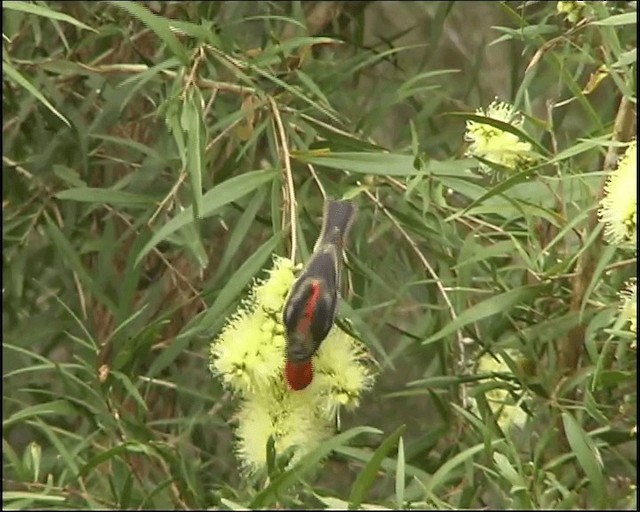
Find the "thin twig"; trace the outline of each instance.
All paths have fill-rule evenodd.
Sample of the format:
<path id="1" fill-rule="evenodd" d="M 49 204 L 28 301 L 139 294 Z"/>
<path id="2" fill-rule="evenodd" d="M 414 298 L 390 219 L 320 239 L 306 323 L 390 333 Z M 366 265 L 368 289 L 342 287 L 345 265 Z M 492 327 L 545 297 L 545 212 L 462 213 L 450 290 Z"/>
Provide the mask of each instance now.
<path id="1" fill-rule="evenodd" d="M 216 143 L 232 130 L 236 126 L 240 123 L 246 120 L 246 117 L 241 117 L 232 122 L 210 141 L 205 148 L 205 153 L 208 153 Z M 266 102 L 266 100 L 261 100 L 252 106 L 254 111 L 260 109 Z"/>
<path id="2" fill-rule="evenodd" d="M 178 179 L 169 192 L 163 199 L 154 212 L 151 217 L 147 222 L 147 226 L 152 226 L 153 222 L 162 209 L 169 200 L 176 193 L 178 188 L 184 180 L 186 176 L 185 168 L 183 167 L 180 172 Z"/>
<path id="3" fill-rule="evenodd" d="M 204 51 L 201 46 L 196 52 L 195 56 L 194 61 L 182 92 L 182 97 L 184 98 L 188 90 L 195 84 L 196 74 L 198 68 L 201 62 L 204 57 Z"/>
<path id="4" fill-rule="evenodd" d="M 94 501 L 103 505 L 108 509 L 117 509 L 118 504 L 109 502 L 100 497 L 89 494 L 86 490 L 82 491 L 69 487 L 52 486 L 48 483 L 17 481 L 3 478 L 3 487 L 7 490 L 26 490 L 30 492 L 45 492 L 47 497 L 53 497 L 62 496 L 67 499 L 73 496 L 79 497 L 88 502 Z"/>
<path id="5" fill-rule="evenodd" d="M 255 89 L 251 87 L 225 82 L 195 77 L 192 77 L 192 83 L 200 88 L 211 89 L 224 92 L 229 92 L 239 94 L 255 93 Z M 149 66 L 142 64 L 128 64 L 124 63 L 95 66 L 91 66 L 81 63 L 76 63 L 81 67 L 89 71 L 102 74 L 115 73 L 140 73 L 150 70 Z M 170 78 L 175 78 L 179 75 L 175 71 L 163 69 L 158 73 Z M 70 75 L 65 75 L 66 80 Z"/>
<path id="6" fill-rule="evenodd" d="M 546 42 L 539 48 L 530 61 L 525 70 L 525 74 L 529 72 L 541 59 L 545 52 L 557 45 L 565 43 L 571 36 L 589 24 L 589 19 L 583 18 L 580 22 L 563 34 Z"/>
<path id="7" fill-rule="evenodd" d="M 326 201 L 327 197 L 326 193 L 323 186 L 316 173 L 315 170 L 311 164 L 307 164 L 308 167 L 312 176 L 318 187 L 324 200 Z"/>
<path id="8" fill-rule="evenodd" d="M 88 317 L 86 303 L 86 301 L 81 284 L 76 272 L 73 272 L 73 279 L 76 286 L 80 302 L 81 309 L 84 321 L 86 321 Z"/>
<path id="9" fill-rule="evenodd" d="M 218 414 L 227 404 L 232 397 L 232 393 L 226 390 L 223 394 L 216 402 L 213 406 L 207 413 L 208 416 L 214 416 Z"/>
<path id="10" fill-rule="evenodd" d="M 286 135 L 279 111 L 275 101 L 270 95 L 268 99 L 275 120 L 280 140 L 280 148 L 284 164 L 286 181 L 287 199 L 289 207 L 289 211 L 291 232 L 291 253 L 290 257 L 291 261 L 295 262 L 296 247 L 297 243 L 296 208 L 296 203 L 294 186 L 291 168 L 290 157 Z"/>
<path id="11" fill-rule="evenodd" d="M 212 107 L 217 96 L 219 91 L 218 89 L 214 89 L 211 94 L 209 99 L 204 109 L 203 110 L 203 119 L 205 119 L 206 120 L 210 113 Z"/>
<path id="12" fill-rule="evenodd" d="M 199 293 L 185 276 L 174 267 L 171 264 L 163 254 L 155 247 L 153 251 L 172 272 L 180 278 L 194 294 L 194 297 L 199 297 Z M 3 156 L 3 162 L 12 168 L 13 168 L 28 179 L 34 179 L 34 176 L 28 171 L 22 167 L 16 162 L 5 156 Z M 132 226 L 131 222 L 119 211 L 107 204 L 103 204 L 103 207 L 110 212 L 115 214 L 121 219 L 130 227 Z M 51 202 L 52 211 L 60 227 L 64 225 L 61 214 L 55 202 Z M 44 182 L 42 185 L 46 191 L 52 195 L 52 193 Z M 206 308 L 206 303 L 200 298 L 202 305 Z"/>
<path id="13" fill-rule="evenodd" d="M 121 48 L 120 46 L 115 46 L 107 50 L 102 54 L 97 57 L 97 58 L 90 62 L 90 65 L 95 66 L 101 61 L 111 56 L 113 53 Z M 144 28 L 138 32 L 130 37 L 129 40 L 130 43 L 135 43 L 138 39 L 152 32 L 150 28 Z"/>
<path id="14" fill-rule="evenodd" d="M 439 277 L 424 255 L 420 250 L 415 242 L 407 232 L 380 201 L 369 191 L 365 189 L 365 194 L 376 204 L 389 219 L 410 245 L 415 253 L 418 257 L 427 271 L 433 278 L 449 310 L 451 318 L 455 322 L 457 319 L 457 315 L 446 290 Z M 458 344 L 460 370 L 464 370 L 466 365 L 465 356 L 464 336 L 461 331 L 457 328 L 456 332 Z M 460 392 L 463 407 L 467 408 L 468 402 L 465 385 L 460 385 Z"/>
<path id="15" fill-rule="evenodd" d="M 3 154 L 3 162 L 10 167 L 16 170 L 20 174 L 27 178 L 29 180 L 31 180 L 35 177 L 31 173 L 15 161 L 8 157 Z"/>
<path id="16" fill-rule="evenodd" d="M 207 305 L 198 292 L 187 277 L 174 267 L 164 254 L 155 246 L 152 251 L 172 272 L 176 276 L 182 281 L 193 294 L 193 297 L 189 301 L 197 298 L 205 309 Z M 120 218 L 128 227 L 132 227 L 131 221 L 119 211 L 107 204 L 103 204 L 103 207 Z"/>

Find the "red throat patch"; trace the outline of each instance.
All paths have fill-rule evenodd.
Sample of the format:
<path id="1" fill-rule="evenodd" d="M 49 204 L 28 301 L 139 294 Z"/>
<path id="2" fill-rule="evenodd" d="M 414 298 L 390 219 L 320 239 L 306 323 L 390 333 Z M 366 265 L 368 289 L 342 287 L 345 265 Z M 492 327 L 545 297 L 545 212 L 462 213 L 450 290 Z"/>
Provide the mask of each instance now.
<path id="1" fill-rule="evenodd" d="M 285 367 L 285 376 L 288 383 L 292 390 L 296 391 L 304 389 L 310 384 L 313 378 L 313 370 L 311 361 L 308 361 L 298 364 L 287 361 Z"/>

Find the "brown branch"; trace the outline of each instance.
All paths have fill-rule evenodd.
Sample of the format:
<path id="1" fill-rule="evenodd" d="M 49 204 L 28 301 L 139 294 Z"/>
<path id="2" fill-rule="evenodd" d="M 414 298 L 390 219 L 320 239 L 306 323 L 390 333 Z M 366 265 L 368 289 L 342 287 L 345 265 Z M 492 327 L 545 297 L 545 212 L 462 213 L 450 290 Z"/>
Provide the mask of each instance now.
<path id="1" fill-rule="evenodd" d="M 217 91 L 235 93 L 245 95 L 243 94 L 255 93 L 255 89 L 251 87 L 225 82 L 201 78 L 193 76 L 190 78 L 193 84 L 200 88 L 209 89 L 213 89 Z M 76 63 L 81 67 L 89 71 L 102 74 L 117 73 L 131 73 L 138 74 L 149 70 L 149 66 L 142 64 L 128 64 L 124 63 L 105 65 L 91 66 L 81 63 Z M 171 78 L 176 78 L 179 73 L 169 70 L 160 70 L 158 74 Z M 65 75 L 66 80 L 70 75 Z M 185 80 L 189 81 L 189 76 Z"/>
<path id="2" fill-rule="evenodd" d="M 89 503 L 93 500 L 94 501 L 103 505 L 108 509 L 117 509 L 117 504 L 105 500 L 97 496 L 89 494 L 85 489 L 79 490 L 69 486 L 63 487 L 57 486 L 53 486 L 48 483 L 18 481 L 9 479 L 3 479 L 3 489 L 9 491 L 23 491 L 41 494 L 41 495 L 53 498 L 62 497 L 69 499 L 74 496 L 82 499 Z"/>
<path id="3" fill-rule="evenodd" d="M 576 275 L 570 280 L 572 291 L 570 306 L 570 312 L 577 313 L 581 310 L 587 288 L 592 281 L 601 241 L 599 236 L 591 246 L 585 249 L 577 262 Z M 571 375 L 577 370 L 584 343 L 584 337 L 587 326 L 581 323 L 570 330 L 565 341 L 560 348 L 559 355 L 559 361 L 563 376 Z M 627 97 L 623 96 L 620 103 L 613 128 L 612 141 L 617 142 L 627 141 L 632 136 L 634 113 L 633 105 Z M 617 160 L 617 145 L 611 145 L 604 160 L 604 171 L 610 171 L 615 168 Z M 598 207 L 591 209 L 588 219 L 587 232 L 591 232 L 598 227 Z M 600 201 L 604 194 L 605 179 L 600 188 L 596 201 Z"/>
<path id="4" fill-rule="evenodd" d="M 274 118 L 278 136 L 276 140 L 280 139 L 280 149 L 284 165 L 286 184 L 285 188 L 286 192 L 286 198 L 289 208 L 291 239 L 291 245 L 290 258 L 292 262 L 295 262 L 296 249 L 297 243 L 296 208 L 295 190 L 292 175 L 289 149 L 285 131 L 279 111 L 275 101 L 272 97 L 268 97 L 269 102 Z"/>

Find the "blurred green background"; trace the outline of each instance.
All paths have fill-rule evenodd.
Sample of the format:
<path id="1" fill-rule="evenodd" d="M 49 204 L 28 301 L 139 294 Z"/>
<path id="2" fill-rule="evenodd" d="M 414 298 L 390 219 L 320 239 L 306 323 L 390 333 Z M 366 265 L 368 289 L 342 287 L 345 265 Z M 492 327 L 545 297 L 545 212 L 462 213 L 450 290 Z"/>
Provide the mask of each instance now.
<path id="1" fill-rule="evenodd" d="M 636 338 L 619 319 L 619 291 L 636 273 L 636 255 L 603 241 L 596 211 L 604 180 L 636 130 L 636 2 L 3 2 L 3 506 L 11 509 L 319 507 L 446 508 L 636 508 Z M 370 425 L 383 433 L 360 435 L 342 444 L 321 464 L 242 479 L 233 452 L 234 399 L 209 372 L 208 347 L 255 277 L 262 277 L 274 254 L 291 254 L 289 175 L 295 191 L 298 262 L 307 259 L 319 230 L 323 197 L 354 196 L 360 211 L 347 248 L 348 282 L 342 312 L 381 366 L 376 384 L 356 412 L 342 414 L 341 430 Z M 541 157 L 535 168 L 483 174 L 467 152 L 465 121 L 498 97 L 524 114 L 525 130 Z M 523 397 L 528 420 L 522 428 L 501 424 L 485 396 L 492 388 L 506 389 L 513 403 Z M 482 374 L 475 366 L 481 356 L 506 358 L 509 372 Z"/>

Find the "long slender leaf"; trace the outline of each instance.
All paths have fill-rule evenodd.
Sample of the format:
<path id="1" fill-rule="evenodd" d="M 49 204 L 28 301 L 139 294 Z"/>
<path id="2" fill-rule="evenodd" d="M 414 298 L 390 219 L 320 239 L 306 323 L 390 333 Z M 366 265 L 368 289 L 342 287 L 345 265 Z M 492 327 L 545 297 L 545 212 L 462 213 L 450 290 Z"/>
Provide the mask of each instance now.
<path id="1" fill-rule="evenodd" d="M 530 285 L 523 287 L 513 289 L 480 302 L 465 310 L 453 321 L 426 339 L 422 344 L 429 344 L 439 340 L 453 333 L 459 329 L 469 324 L 497 314 L 504 314 L 517 304 L 531 299 L 537 296 L 549 287 L 546 285 Z"/>
<path id="2" fill-rule="evenodd" d="M 203 197 L 202 219 L 213 215 L 222 207 L 261 187 L 272 180 L 276 174 L 270 170 L 262 170 L 243 174 L 230 179 L 209 190 Z M 179 213 L 157 231 L 136 257 L 136 265 L 159 243 L 167 238 L 176 231 L 194 220 L 192 207 L 188 207 Z"/>
<path id="3" fill-rule="evenodd" d="M 372 456 L 370 460 L 358 476 L 352 487 L 351 494 L 349 500 L 349 509 L 357 509 L 368 491 L 374 483 L 376 475 L 383 461 L 388 454 L 398 442 L 407 427 L 402 425 L 386 439 L 382 443 Z"/>
<path id="4" fill-rule="evenodd" d="M 99 203 L 118 204 L 132 206 L 147 206 L 155 203 L 154 199 L 143 195 L 117 190 L 85 187 L 64 190 L 54 195 L 59 199 L 90 203 Z"/>
<path id="5" fill-rule="evenodd" d="M 182 117 L 181 124 L 184 131 L 187 135 L 187 150 L 186 154 L 187 162 L 187 168 L 191 181 L 193 202 L 194 220 L 201 220 L 203 207 L 202 184 L 202 179 L 204 159 L 204 136 L 202 122 L 202 113 L 198 97 L 192 89 L 183 104 Z"/>
<path id="6" fill-rule="evenodd" d="M 283 492 L 310 471 L 316 467 L 318 463 L 334 450 L 339 447 L 346 445 L 352 439 L 363 434 L 380 434 L 380 430 L 370 427 L 355 427 L 334 437 L 323 443 L 317 448 L 305 456 L 296 464 L 290 469 L 282 473 L 255 497 L 250 504 L 250 508 L 254 509 L 263 507 L 273 501 L 278 493 Z"/>
<path id="7" fill-rule="evenodd" d="M 53 20 L 63 21 L 69 23 L 82 29 L 96 32 L 98 31 L 71 16 L 63 13 L 58 12 L 44 5 L 41 5 L 28 2 L 16 1 L 12 1 L 10 2 L 3 2 L 2 7 L 4 9 L 19 11 L 44 17 Z"/>
<path id="8" fill-rule="evenodd" d="M 22 87 L 39 101 L 57 117 L 64 122 L 67 126 L 71 126 L 69 122 L 42 94 L 32 83 L 13 67 L 11 63 L 3 60 L 2 70 L 4 75 L 6 73 L 9 78 Z"/>
<path id="9" fill-rule="evenodd" d="M 570 413 L 563 413 L 562 417 L 567 439 L 580 465 L 589 479 L 589 481 L 595 492 L 596 501 L 600 506 L 604 506 L 607 498 L 606 486 L 603 471 L 604 468 L 597 449 L 592 441 L 586 434 Z"/>
<path id="10" fill-rule="evenodd" d="M 180 61 L 185 66 L 189 64 L 189 57 L 184 47 L 172 32 L 169 21 L 163 17 L 156 15 L 141 5 L 134 2 L 122 1 L 112 1 L 111 3 L 128 12 L 136 17 L 151 29 L 161 39 Z"/>

